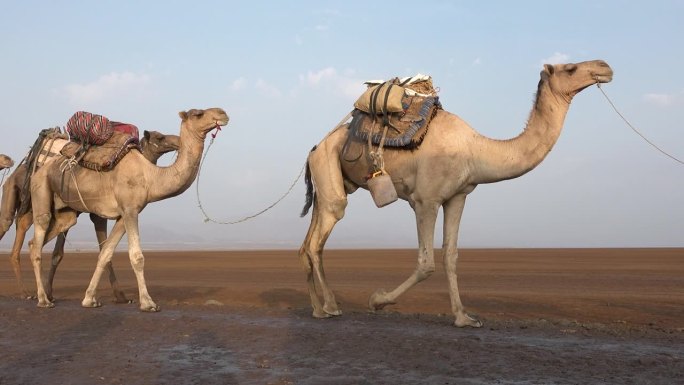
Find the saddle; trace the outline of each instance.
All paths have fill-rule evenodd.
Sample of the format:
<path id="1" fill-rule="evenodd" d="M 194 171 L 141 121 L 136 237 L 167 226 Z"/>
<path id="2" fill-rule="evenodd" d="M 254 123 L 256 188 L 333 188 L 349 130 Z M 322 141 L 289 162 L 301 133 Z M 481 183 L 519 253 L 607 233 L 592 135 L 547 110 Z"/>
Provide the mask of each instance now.
<path id="1" fill-rule="evenodd" d="M 380 145 L 383 137 L 384 126 L 388 127 L 385 135 L 383 146 L 392 148 L 413 150 L 419 147 L 427 133 L 430 121 L 442 106 L 429 77 L 422 75 L 401 80 L 396 78 L 380 85 L 371 86 L 356 102 L 349 128 L 349 137 L 368 142 L 369 135 L 373 145 Z M 401 90 L 399 97 L 401 108 L 396 108 L 397 102 L 396 91 L 391 90 Z M 371 104 L 367 110 L 362 107 Z M 386 93 L 382 93 L 383 88 Z M 370 98 L 370 103 L 366 102 Z"/>
<path id="2" fill-rule="evenodd" d="M 111 171 L 132 148 L 141 151 L 138 129 L 135 125 L 110 121 L 105 117 L 84 112 L 77 112 L 67 124 L 67 130 L 70 134 L 71 141 L 62 148 L 61 153 L 65 157 L 76 160 L 80 166 L 97 171 Z"/>

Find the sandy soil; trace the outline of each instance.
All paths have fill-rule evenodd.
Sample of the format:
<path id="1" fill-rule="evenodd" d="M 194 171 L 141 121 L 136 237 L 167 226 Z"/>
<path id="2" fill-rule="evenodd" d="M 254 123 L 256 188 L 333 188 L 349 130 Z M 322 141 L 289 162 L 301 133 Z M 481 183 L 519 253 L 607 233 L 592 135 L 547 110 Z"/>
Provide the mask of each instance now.
<path id="1" fill-rule="evenodd" d="M 161 313 L 139 313 L 137 305 L 111 303 L 113 296 L 105 279 L 98 292 L 104 306 L 97 309 L 81 309 L 80 302 L 95 265 L 95 253 L 71 253 L 65 257 L 55 282 L 56 308 L 36 309 L 36 301 L 19 299 L 6 252 L 0 257 L 0 322 L 0 384 L 424 384 L 680 384 L 684 375 L 684 249 L 481 249 L 462 251 L 458 266 L 462 300 L 468 309 L 486 323 L 482 329 L 452 327 L 446 280 L 440 265 L 434 275 L 405 294 L 396 305 L 376 314 L 366 311 L 367 298 L 376 288 L 392 289 L 406 278 L 415 266 L 415 250 L 331 250 L 326 253 L 326 272 L 345 315 L 330 320 L 312 320 L 303 274 L 295 251 L 146 252 L 146 278 L 151 295 L 162 308 Z M 137 298 L 137 288 L 126 254 L 118 252 L 114 261 L 121 285 L 130 298 Z M 27 258 L 23 268 L 29 283 L 33 281 Z"/>

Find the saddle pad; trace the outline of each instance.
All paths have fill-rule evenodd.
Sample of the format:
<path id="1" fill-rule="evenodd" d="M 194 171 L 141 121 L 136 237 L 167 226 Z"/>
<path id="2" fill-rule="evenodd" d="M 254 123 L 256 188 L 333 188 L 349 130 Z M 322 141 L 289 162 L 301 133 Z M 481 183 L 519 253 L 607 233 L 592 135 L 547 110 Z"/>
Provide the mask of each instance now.
<path id="1" fill-rule="evenodd" d="M 405 112 L 401 113 L 389 114 L 389 126 L 386 136 L 384 146 L 396 148 L 415 149 L 422 143 L 430 122 L 437 111 L 442 108 L 437 96 L 422 97 L 414 94 L 414 96 L 405 96 L 402 101 Z M 372 130 L 371 142 L 375 145 L 379 145 L 383 134 L 383 126 L 382 119 L 368 114 L 361 110 L 357 109 L 352 113 L 352 120 L 349 126 L 350 134 L 358 139 L 366 141 Z"/>
<path id="2" fill-rule="evenodd" d="M 123 132 L 117 131 L 113 131 L 108 141 L 102 145 L 98 146 L 90 146 L 83 155 L 78 155 L 82 149 L 82 145 L 74 142 L 70 142 L 62 149 L 61 154 L 69 158 L 76 157 L 80 166 L 97 171 L 111 171 L 118 163 L 132 148 L 141 151 L 138 138 Z"/>
<path id="3" fill-rule="evenodd" d="M 112 136 L 113 129 L 109 119 L 103 116 L 84 111 L 78 111 L 71 116 L 66 125 L 66 130 L 71 139 L 85 144 L 102 145 Z"/>
<path id="4" fill-rule="evenodd" d="M 112 121 L 111 123 L 114 131 L 116 131 L 124 133 L 139 139 L 139 132 L 138 127 L 132 124 L 117 122 Z"/>

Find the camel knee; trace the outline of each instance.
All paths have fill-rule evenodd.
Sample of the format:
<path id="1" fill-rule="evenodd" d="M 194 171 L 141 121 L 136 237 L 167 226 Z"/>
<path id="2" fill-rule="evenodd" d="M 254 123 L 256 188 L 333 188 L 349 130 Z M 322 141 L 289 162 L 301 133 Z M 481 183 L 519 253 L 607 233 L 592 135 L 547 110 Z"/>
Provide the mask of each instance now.
<path id="1" fill-rule="evenodd" d="M 431 276 L 435 271 L 435 267 L 434 264 L 420 264 L 416 270 L 415 275 L 416 273 L 416 278 L 420 281 L 424 280 Z"/>
<path id="2" fill-rule="evenodd" d="M 312 273 L 312 265 L 311 258 L 310 258 L 305 246 L 304 245 L 300 248 L 299 253 L 300 261 L 305 272 L 308 275 Z"/>
<path id="3" fill-rule="evenodd" d="M 138 252 L 134 252 L 130 254 L 129 258 L 130 258 L 131 265 L 132 265 L 134 269 L 143 269 L 144 267 L 144 255 L 139 250 Z"/>
<path id="4" fill-rule="evenodd" d="M 346 207 L 348 202 L 346 196 L 341 198 L 336 198 L 328 202 L 328 207 L 330 212 L 338 222 L 340 220 L 344 217 Z"/>
<path id="5" fill-rule="evenodd" d="M 44 214 L 40 214 L 34 217 L 34 226 L 39 226 L 43 228 L 47 228 L 49 225 L 52 217 L 50 213 L 46 213 Z"/>
<path id="6" fill-rule="evenodd" d="M 0 219 L 0 232 L 5 233 L 9 230 L 13 222 L 13 219 L 1 218 Z"/>

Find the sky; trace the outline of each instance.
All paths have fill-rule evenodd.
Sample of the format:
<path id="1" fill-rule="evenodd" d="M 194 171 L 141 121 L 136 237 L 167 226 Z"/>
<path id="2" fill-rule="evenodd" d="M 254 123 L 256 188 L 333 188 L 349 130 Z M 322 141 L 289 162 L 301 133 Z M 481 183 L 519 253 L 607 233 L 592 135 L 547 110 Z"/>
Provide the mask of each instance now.
<path id="1" fill-rule="evenodd" d="M 143 249 L 174 248 L 202 249 L 299 248 L 311 219 L 298 217 L 304 202 L 305 185 L 299 175 L 309 150 L 350 111 L 366 80 L 430 74 L 445 109 L 460 116 L 481 134 L 498 139 L 514 138 L 524 129 L 543 64 L 603 59 L 615 70 L 614 80 L 602 88 L 629 122 L 661 149 L 684 160 L 684 50 L 679 48 L 684 40 L 684 1 L 623 2 L 598 0 L 565 2 L 531 1 L 298 1 L 294 2 L 230 1 L 3 1 L 0 16 L 0 152 L 21 161 L 41 129 L 64 124 L 75 111 L 84 110 L 137 125 L 139 129 L 177 134 L 181 123 L 177 112 L 195 108 L 222 107 L 232 119 L 211 145 L 208 137 L 200 180 L 179 196 L 148 205 L 139 218 Z M 684 247 L 684 166 L 657 151 L 626 126 L 597 87 L 589 87 L 573 100 L 561 135 L 553 150 L 537 168 L 516 179 L 480 186 L 468 197 L 459 235 L 459 247 Z M 361 189 L 350 196 L 345 216 L 336 226 L 326 246 L 333 248 L 417 248 L 414 212 L 404 200 L 376 209 L 368 192 Z M 85 214 L 70 233 L 67 249 L 95 249 L 95 235 Z M 294 188 L 278 204 L 257 217 L 233 226 L 206 222 L 198 202 L 215 222 L 235 221 L 264 210 L 286 193 L 294 181 Z M 0 241 L 0 249 L 11 249 L 13 230 Z M 436 226 L 435 246 L 441 246 L 441 215 Z M 169 153 L 158 164 L 167 166 L 176 159 Z"/>

